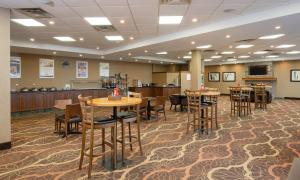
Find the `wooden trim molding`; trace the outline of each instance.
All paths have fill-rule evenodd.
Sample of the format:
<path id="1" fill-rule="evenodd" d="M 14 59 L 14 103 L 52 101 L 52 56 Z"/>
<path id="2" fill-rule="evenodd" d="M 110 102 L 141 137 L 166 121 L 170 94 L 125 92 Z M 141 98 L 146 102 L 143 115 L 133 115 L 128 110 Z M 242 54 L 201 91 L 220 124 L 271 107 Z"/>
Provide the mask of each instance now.
<path id="1" fill-rule="evenodd" d="M 275 77 L 245 77 L 243 78 L 242 79 L 242 80 L 251 81 L 275 81 L 278 79 Z"/>
<path id="2" fill-rule="evenodd" d="M 3 143 L 0 143 L 0 150 L 10 149 L 11 147 L 11 142 L 7 142 Z"/>
<path id="3" fill-rule="evenodd" d="M 300 100 L 300 98 L 298 97 L 284 97 L 284 99 L 299 100 Z"/>

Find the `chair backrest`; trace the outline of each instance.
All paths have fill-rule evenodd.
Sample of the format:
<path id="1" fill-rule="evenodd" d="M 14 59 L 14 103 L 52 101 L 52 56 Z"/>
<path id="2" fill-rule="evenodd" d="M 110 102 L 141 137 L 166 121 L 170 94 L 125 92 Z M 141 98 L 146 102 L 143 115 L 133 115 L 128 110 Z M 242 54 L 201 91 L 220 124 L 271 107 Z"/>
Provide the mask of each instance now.
<path id="1" fill-rule="evenodd" d="M 147 108 L 148 104 L 148 98 L 142 98 L 142 101 L 140 105 L 140 108 Z"/>
<path id="2" fill-rule="evenodd" d="M 70 104 L 66 105 L 65 118 L 66 122 L 67 121 L 72 118 L 75 117 L 80 117 L 82 120 L 82 114 L 81 107 L 79 103 L 75 103 L 77 104 Z"/>
<path id="3" fill-rule="evenodd" d="M 254 89 L 255 96 L 256 95 L 262 95 L 266 93 L 265 89 L 265 85 L 257 85 L 253 87 Z"/>
<path id="4" fill-rule="evenodd" d="M 230 98 L 233 99 L 240 98 L 242 92 L 242 88 L 240 87 L 230 87 Z"/>
<path id="5" fill-rule="evenodd" d="M 161 105 L 165 106 L 166 98 L 167 97 L 161 96 L 156 96 L 155 101 L 155 106 L 158 107 L 156 106 L 161 106 Z"/>
<path id="6" fill-rule="evenodd" d="M 176 105 L 180 104 L 180 97 L 178 96 L 170 95 L 169 97 L 171 104 Z"/>
<path id="7" fill-rule="evenodd" d="M 189 108 L 193 106 L 193 107 L 197 106 L 201 106 L 201 92 L 199 91 L 186 90 L 185 93 L 187 97 L 188 107 Z"/>
<path id="8" fill-rule="evenodd" d="M 71 104 L 72 104 L 72 99 L 64 99 L 60 100 L 55 100 L 54 105 L 54 106 L 61 107 L 66 107 L 66 105 Z"/>
<path id="9" fill-rule="evenodd" d="M 142 98 L 142 94 L 140 93 L 134 92 L 130 92 L 129 90 L 128 95 L 129 97 Z"/>
<path id="10" fill-rule="evenodd" d="M 83 121 L 85 122 L 92 123 L 94 119 L 93 120 L 94 114 L 94 108 L 91 106 L 87 105 L 87 101 L 92 101 L 92 97 L 90 96 L 84 97 L 80 94 L 79 96 L 78 94 L 78 98 L 81 109 Z"/>

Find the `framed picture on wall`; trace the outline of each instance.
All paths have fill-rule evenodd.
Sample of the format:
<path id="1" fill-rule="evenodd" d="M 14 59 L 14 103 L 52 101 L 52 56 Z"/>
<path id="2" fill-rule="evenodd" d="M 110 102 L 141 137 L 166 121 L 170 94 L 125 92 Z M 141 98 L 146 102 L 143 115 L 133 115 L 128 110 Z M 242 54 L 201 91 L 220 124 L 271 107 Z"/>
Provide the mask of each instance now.
<path id="1" fill-rule="evenodd" d="M 10 60 L 10 78 L 21 78 L 21 58 L 19 57 L 11 57 Z"/>
<path id="2" fill-rule="evenodd" d="M 109 77 L 109 63 L 99 63 L 99 76 L 102 77 Z"/>
<path id="3" fill-rule="evenodd" d="M 220 73 L 218 72 L 209 72 L 208 75 L 208 81 L 211 82 L 219 82 L 220 80 Z"/>
<path id="4" fill-rule="evenodd" d="M 236 80 L 236 72 L 223 72 L 223 82 L 235 82 Z"/>
<path id="5" fill-rule="evenodd" d="M 88 62 L 84 61 L 76 61 L 76 78 L 88 78 Z"/>
<path id="6" fill-rule="evenodd" d="M 292 69 L 290 72 L 290 81 L 293 82 L 300 82 L 300 69 Z"/>
<path id="7" fill-rule="evenodd" d="M 42 78 L 54 78 L 54 60 L 52 59 L 40 59 L 39 62 L 39 77 Z"/>

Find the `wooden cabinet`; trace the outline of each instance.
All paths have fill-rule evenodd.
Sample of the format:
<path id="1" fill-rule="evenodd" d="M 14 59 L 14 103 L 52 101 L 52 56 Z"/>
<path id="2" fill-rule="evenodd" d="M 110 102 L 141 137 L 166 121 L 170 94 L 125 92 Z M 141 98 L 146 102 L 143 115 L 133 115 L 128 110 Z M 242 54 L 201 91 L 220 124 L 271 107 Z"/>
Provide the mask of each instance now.
<path id="1" fill-rule="evenodd" d="M 20 100 L 19 93 L 12 93 L 11 96 L 11 112 L 16 112 L 20 111 Z"/>
<path id="2" fill-rule="evenodd" d="M 32 100 L 34 100 L 33 96 L 34 98 L 34 93 L 21 93 L 19 97 L 20 98 L 19 102 L 20 100 L 19 109 L 21 111 L 29 111 L 33 109 L 34 109 L 34 101 Z"/>
<path id="3" fill-rule="evenodd" d="M 141 93 L 143 97 L 150 97 L 161 96 L 165 96 L 167 97 L 171 95 L 172 94 L 176 94 L 180 93 L 181 89 L 181 87 L 131 87 L 130 86 L 129 91 Z"/>

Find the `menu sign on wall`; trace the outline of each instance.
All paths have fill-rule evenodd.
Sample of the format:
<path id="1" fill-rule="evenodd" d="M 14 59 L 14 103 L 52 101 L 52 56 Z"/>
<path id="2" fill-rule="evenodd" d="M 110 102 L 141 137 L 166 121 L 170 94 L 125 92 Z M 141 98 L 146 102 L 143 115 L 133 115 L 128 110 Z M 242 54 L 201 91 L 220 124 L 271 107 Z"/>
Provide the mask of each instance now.
<path id="1" fill-rule="evenodd" d="M 76 61 L 76 78 L 88 78 L 88 62 L 84 61 Z"/>
<path id="2" fill-rule="evenodd" d="M 19 57 L 11 57 L 10 62 L 10 78 L 21 78 L 21 58 Z"/>
<path id="3" fill-rule="evenodd" d="M 52 59 L 40 59 L 39 62 L 39 77 L 42 78 L 54 78 L 54 60 Z"/>
<path id="4" fill-rule="evenodd" d="M 109 63 L 99 63 L 99 73 L 100 77 L 109 77 Z"/>

